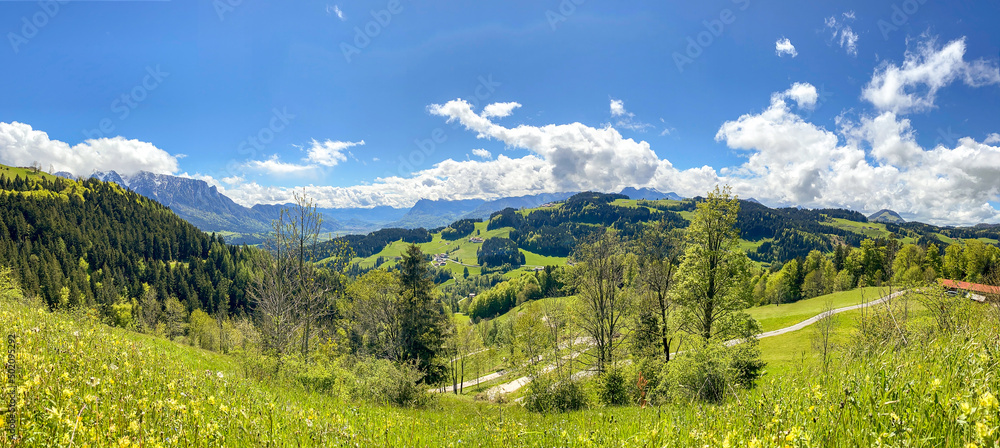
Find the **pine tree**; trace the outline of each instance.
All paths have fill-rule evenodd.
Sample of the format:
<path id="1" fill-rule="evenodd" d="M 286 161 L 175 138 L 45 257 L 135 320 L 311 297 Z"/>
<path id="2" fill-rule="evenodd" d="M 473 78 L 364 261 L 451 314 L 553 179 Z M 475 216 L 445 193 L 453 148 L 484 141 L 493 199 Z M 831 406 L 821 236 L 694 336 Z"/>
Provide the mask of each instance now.
<path id="1" fill-rule="evenodd" d="M 433 283 L 430 278 L 428 263 L 419 247 L 411 244 L 404 253 L 397 272 L 401 286 L 403 299 L 403 323 L 401 331 L 404 358 L 416 362 L 418 368 L 425 374 L 424 382 L 435 383 L 444 375 L 444 366 L 436 362 L 435 358 L 442 348 L 445 341 L 445 332 L 448 323 L 443 308 L 432 296 Z"/>

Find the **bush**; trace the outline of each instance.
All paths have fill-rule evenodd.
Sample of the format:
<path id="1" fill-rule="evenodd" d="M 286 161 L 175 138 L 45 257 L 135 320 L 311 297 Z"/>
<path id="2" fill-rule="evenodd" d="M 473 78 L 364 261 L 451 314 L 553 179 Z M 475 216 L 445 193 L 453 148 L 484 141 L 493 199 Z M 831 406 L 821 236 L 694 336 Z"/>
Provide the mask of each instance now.
<path id="1" fill-rule="evenodd" d="M 662 400 L 655 392 L 659 386 L 661 381 L 661 376 L 664 370 L 664 363 L 663 359 L 658 357 L 646 357 L 640 358 L 634 370 L 631 383 L 636 386 L 631 389 L 633 401 L 634 403 L 643 404 L 645 402 L 655 405 L 662 404 Z"/>
<path id="2" fill-rule="evenodd" d="M 665 380 L 657 391 L 658 395 L 670 399 L 688 399 L 695 398 L 711 402 L 718 402 L 722 400 L 729 382 L 727 361 L 724 346 L 708 343 L 682 354 L 667 364 L 664 374 Z"/>
<path id="3" fill-rule="evenodd" d="M 613 406 L 620 406 L 628 404 L 629 400 L 629 394 L 628 385 L 624 374 L 621 369 L 610 369 L 598 378 L 598 392 L 601 402 L 606 405 Z"/>
<path id="4" fill-rule="evenodd" d="M 761 358 L 757 339 L 753 338 L 742 344 L 737 345 L 728 349 L 729 353 L 729 364 L 733 383 L 743 388 L 748 389 L 755 387 L 758 379 L 763 376 L 766 363 Z"/>
<path id="5" fill-rule="evenodd" d="M 349 386 L 352 398 L 368 401 L 377 404 L 392 404 L 400 406 L 420 407 L 426 405 L 429 399 L 428 395 L 422 386 L 418 384 L 423 375 L 413 366 L 408 364 L 398 365 L 386 360 L 370 359 L 364 359 L 355 363 L 351 370 L 354 376 L 353 383 Z"/>
<path id="6" fill-rule="evenodd" d="M 571 379 L 556 382 L 546 377 L 536 377 L 528 386 L 528 390 L 524 401 L 526 409 L 533 412 L 545 413 L 550 412 L 564 412 L 582 409 L 587 405 L 586 392 L 580 383 Z"/>

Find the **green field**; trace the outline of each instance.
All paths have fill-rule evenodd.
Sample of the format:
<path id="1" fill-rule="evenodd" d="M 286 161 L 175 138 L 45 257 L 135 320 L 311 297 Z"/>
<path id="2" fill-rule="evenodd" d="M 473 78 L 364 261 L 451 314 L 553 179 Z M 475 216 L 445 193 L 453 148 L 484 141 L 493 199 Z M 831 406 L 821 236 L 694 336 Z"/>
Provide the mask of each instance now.
<path id="1" fill-rule="evenodd" d="M 871 222 L 865 223 L 852 221 L 840 218 L 833 218 L 828 224 L 834 227 L 860 234 L 870 238 L 887 238 L 891 233 L 886 228 L 884 223 Z"/>
<path id="2" fill-rule="evenodd" d="M 876 300 L 884 295 L 885 291 L 880 288 L 870 287 L 846 291 L 799 301 L 794 303 L 778 305 L 765 305 L 749 309 L 748 313 L 760 323 L 763 331 L 770 331 L 790 326 L 822 313 L 829 307 L 833 309 L 860 304 L 864 301 L 871 301 Z"/>
<path id="3" fill-rule="evenodd" d="M 0 175 L 13 179 L 16 177 L 38 180 L 44 179 L 50 181 L 54 181 L 60 177 L 41 171 L 35 172 L 32 168 L 10 167 L 4 166 L 0 168 Z"/>
<path id="4" fill-rule="evenodd" d="M 467 237 L 452 241 L 442 239 L 440 233 L 432 234 L 432 242 L 416 244 L 426 254 L 434 255 L 448 252 L 450 261 L 444 267 L 457 276 L 462 275 L 467 267 L 471 275 L 479 275 L 481 271 L 477 258 L 477 252 L 482 243 L 472 243 L 468 239 L 475 236 L 485 239 L 493 237 L 509 237 L 512 228 L 508 227 L 491 230 L 487 230 L 487 222 L 475 223 L 475 230 Z M 388 245 L 380 252 L 365 258 L 355 258 L 353 262 L 364 268 L 372 267 L 378 258 L 382 256 L 385 261 L 384 267 L 389 267 L 396 264 L 395 257 L 401 257 L 410 244 L 402 241 L 396 241 Z M 526 258 L 525 266 L 530 267 L 552 265 L 558 266 L 565 265 L 567 260 L 565 257 L 549 257 L 540 255 L 521 249 Z M 520 275 L 521 270 L 514 270 L 512 275 Z"/>

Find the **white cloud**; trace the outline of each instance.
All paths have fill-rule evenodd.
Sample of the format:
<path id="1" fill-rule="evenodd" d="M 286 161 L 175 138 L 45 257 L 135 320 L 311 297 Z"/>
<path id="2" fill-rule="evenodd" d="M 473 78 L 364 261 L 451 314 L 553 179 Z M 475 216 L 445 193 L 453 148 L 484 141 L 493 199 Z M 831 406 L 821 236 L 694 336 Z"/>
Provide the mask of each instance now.
<path id="1" fill-rule="evenodd" d="M 854 21 L 855 17 L 854 11 L 850 11 L 842 14 L 842 18 L 839 22 L 836 17 L 832 16 L 824 20 L 825 26 L 832 31 L 832 41 L 838 43 L 841 48 L 845 49 L 848 54 L 853 56 L 857 56 L 857 44 L 859 39 L 859 35 L 853 31 L 852 27 L 846 23 Z"/>
<path id="2" fill-rule="evenodd" d="M 115 171 L 124 175 L 131 175 L 141 171 L 147 171 L 159 174 L 172 174 L 178 171 L 178 158 L 150 143 L 134 140 L 129 140 L 122 137 L 90 139 L 73 146 L 61 141 L 50 139 L 47 133 L 33 129 L 30 125 L 17 122 L 11 123 L 0 123 L 0 163 L 16 166 L 28 166 L 35 162 L 40 163 L 43 169 L 47 170 L 51 167 L 54 171 L 68 171 L 77 176 L 88 176 L 95 171 Z"/>
<path id="3" fill-rule="evenodd" d="M 483 116 L 488 118 L 492 117 L 497 118 L 504 118 L 510 116 L 515 108 L 521 108 L 521 104 L 514 102 L 509 102 L 505 103 L 495 103 L 487 105 L 484 109 Z"/>
<path id="4" fill-rule="evenodd" d="M 334 6 L 327 5 L 326 10 L 328 14 L 332 13 L 338 17 L 342 21 L 346 21 L 346 17 L 342 10 L 339 7 L 339 5 L 332 5 Z"/>
<path id="5" fill-rule="evenodd" d="M 794 58 L 798 55 L 796 48 L 793 45 L 788 38 L 783 38 L 776 41 L 775 46 L 776 50 L 776 54 L 780 57 L 787 54 Z"/>
<path id="6" fill-rule="evenodd" d="M 808 83 L 800 83 L 796 82 L 782 94 L 785 98 L 789 98 L 795 101 L 800 109 L 812 109 L 816 106 L 819 95 L 815 87 Z"/>
<path id="7" fill-rule="evenodd" d="M 317 165 L 285 163 L 279 160 L 277 154 L 266 160 L 256 160 L 247 162 L 245 166 L 250 170 L 262 172 L 269 175 L 286 176 L 313 172 L 317 169 Z"/>
<path id="8" fill-rule="evenodd" d="M 626 139 L 616 130 L 610 126 L 602 129 L 592 128 L 579 123 L 564 125 L 550 125 L 539 127 L 523 125 L 511 129 L 495 124 L 486 117 L 475 113 L 470 104 L 462 100 L 455 100 L 442 105 L 430 105 L 429 110 L 432 114 L 447 118 L 449 123 L 457 121 L 467 129 L 477 132 L 479 138 L 492 138 L 503 142 L 510 147 L 526 149 L 541 157 L 550 167 L 555 182 L 567 190 L 590 189 L 609 191 L 648 182 L 655 171 L 659 161 L 647 143 Z"/>
<path id="9" fill-rule="evenodd" d="M 293 191 L 306 191 L 322 207 L 368 207 L 382 205 L 397 207 L 410 207 L 419 199 L 453 199 L 492 198 L 533 194 L 544 192 L 563 191 L 555 181 L 550 164 L 533 155 L 513 159 L 500 154 L 495 161 L 456 161 L 447 159 L 426 170 L 419 171 L 407 178 L 392 176 L 377 179 L 372 184 L 341 187 L 311 185 L 293 188 L 263 186 L 255 182 L 244 183 L 225 192 L 233 200 L 243 205 L 288 203 L 291 199 Z"/>
<path id="10" fill-rule="evenodd" d="M 771 203 L 812 207 L 840 207 L 872 212 L 886 207 L 909 217 L 937 224 L 970 224 L 1000 220 L 1000 214 L 987 203 L 1000 200 L 1000 187 L 994 180 L 1000 176 L 1000 148 L 966 138 L 960 139 L 956 148 L 948 148 L 940 145 L 932 149 L 920 148 L 909 120 L 898 118 L 894 112 L 885 112 L 873 117 L 864 116 L 856 122 L 843 121 L 837 134 L 806 121 L 790 110 L 783 94 L 773 94 L 770 107 L 759 114 L 749 114 L 723 124 L 715 138 L 734 149 L 748 151 L 748 161 L 741 166 L 722 170 L 720 181 L 732 184 L 737 192 Z"/>
<path id="11" fill-rule="evenodd" d="M 634 131 L 644 132 L 653 127 L 651 124 L 645 123 L 635 119 L 635 114 L 628 112 L 625 108 L 623 100 L 610 99 L 610 108 L 611 116 L 618 118 L 616 125 L 617 127 Z"/>
<path id="12" fill-rule="evenodd" d="M 854 33 L 850 26 L 846 26 L 841 31 L 839 45 L 845 49 L 849 55 L 857 56 L 857 43 L 859 39 L 858 34 Z"/>
<path id="13" fill-rule="evenodd" d="M 473 149 L 472 151 L 473 155 L 474 155 L 485 160 L 493 159 L 492 158 L 492 153 L 489 151 L 485 149 Z"/>
<path id="14" fill-rule="evenodd" d="M 366 144 L 363 140 L 358 142 L 340 141 L 327 140 L 321 143 L 314 139 L 311 143 L 306 160 L 316 164 L 328 167 L 334 167 L 347 160 L 347 156 L 344 152 L 345 149 L 357 146 L 362 146 Z"/>
<path id="15" fill-rule="evenodd" d="M 851 121 L 841 119 L 835 132 L 809 122 L 796 112 L 792 101 L 805 108 L 818 102 L 814 87 L 799 82 L 787 90 L 773 93 L 767 109 L 721 124 L 715 139 L 746 155 L 745 163 L 717 170 L 709 165 L 680 171 L 668 160 L 659 159 L 646 142 L 624 138 L 614 127 L 595 128 L 580 124 L 505 127 L 474 111 L 469 103 L 459 100 L 429 107 L 429 111 L 478 134 L 479 138 L 499 140 L 509 147 L 527 150 L 531 154 L 515 159 L 502 154 L 493 160 L 444 161 L 406 177 L 385 176 L 368 185 L 338 187 L 310 185 L 304 188 L 323 207 L 350 207 L 384 205 L 407 208 L 420 199 L 490 198 L 562 191 L 618 191 L 626 186 L 651 187 L 688 196 L 702 195 L 718 183 L 729 183 L 741 197 L 752 197 L 778 206 L 841 207 L 870 212 L 883 208 L 895 209 L 909 219 L 941 224 L 968 224 L 1000 221 L 1000 214 L 988 204 L 1000 200 L 1000 147 L 990 145 L 992 136 L 979 143 L 970 138 L 960 138 L 954 148 L 940 146 L 930 149 L 919 147 L 911 122 L 889 111 Z M 255 182 L 225 178 L 226 194 L 241 204 L 287 203 L 294 189 L 263 186 Z M 472 154 L 482 156 L 486 151 L 472 150 Z"/>
<path id="16" fill-rule="evenodd" d="M 986 139 L 982 142 L 985 144 L 996 144 L 1000 143 L 1000 133 L 993 133 L 989 135 L 988 135 Z"/>
<path id="17" fill-rule="evenodd" d="M 624 103 L 622 100 L 618 100 L 612 99 L 610 102 L 610 111 L 613 117 L 623 116 L 627 115 L 624 105 Z M 630 116 L 632 114 L 628 114 Z"/>
<path id="18" fill-rule="evenodd" d="M 964 59 L 966 48 L 964 38 L 955 40 L 942 47 L 938 47 L 935 39 L 928 38 L 913 51 L 907 51 L 902 66 L 897 66 L 888 62 L 883 63 L 875 72 L 871 81 L 863 90 L 862 97 L 880 110 L 893 112 L 900 114 L 925 111 L 934 108 L 937 91 L 957 80 L 961 80 L 967 85 L 973 87 L 1000 83 L 1000 68 L 982 59 L 968 62 Z"/>

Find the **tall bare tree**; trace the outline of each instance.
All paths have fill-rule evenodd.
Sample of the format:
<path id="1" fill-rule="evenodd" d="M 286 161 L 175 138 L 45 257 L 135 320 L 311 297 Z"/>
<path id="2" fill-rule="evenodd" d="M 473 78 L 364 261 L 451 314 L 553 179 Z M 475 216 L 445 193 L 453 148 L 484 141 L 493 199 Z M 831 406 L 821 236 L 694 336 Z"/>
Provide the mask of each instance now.
<path id="1" fill-rule="evenodd" d="M 640 270 L 640 277 L 646 294 L 652 301 L 659 318 L 659 332 L 665 361 L 670 362 L 670 351 L 674 336 L 672 317 L 675 307 L 671 292 L 675 286 L 675 275 L 679 267 L 683 248 L 683 240 L 678 231 L 670 229 L 669 224 L 664 221 L 659 221 L 645 229 L 639 241 L 639 250 L 642 266 Z"/>
<path id="2" fill-rule="evenodd" d="M 283 244 L 275 244 L 273 252 L 258 251 L 254 256 L 253 261 L 255 276 L 249 287 L 248 294 L 255 306 L 257 325 L 265 349 L 280 358 L 285 354 L 301 324 L 299 300 L 296 293 L 296 284 L 294 280 L 297 274 L 294 263 L 286 256 Z"/>
<path id="3" fill-rule="evenodd" d="M 601 237 L 592 243 L 579 245 L 575 257 L 580 263 L 575 280 L 579 296 L 575 309 L 578 325 L 594 342 L 596 353 L 597 372 L 604 373 L 608 367 L 614 365 L 614 351 L 624 340 L 622 333 L 626 330 L 625 323 L 632 304 L 632 298 L 626 282 L 626 259 L 622 242 L 616 230 L 608 229 Z"/>
<path id="4" fill-rule="evenodd" d="M 294 193 L 294 207 L 287 209 L 283 209 L 279 221 L 282 225 L 281 231 L 289 246 L 289 255 L 294 263 L 296 292 L 299 297 L 298 302 L 302 328 L 301 335 L 301 353 L 308 360 L 309 344 L 314 332 L 313 323 L 329 311 L 329 305 L 325 300 L 328 289 L 318 281 L 315 267 L 312 262 L 312 256 L 314 249 L 319 242 L 319 237 L 322 225 L 322 215 L 317 212 L 314 201 L 302 194 Z"/>

